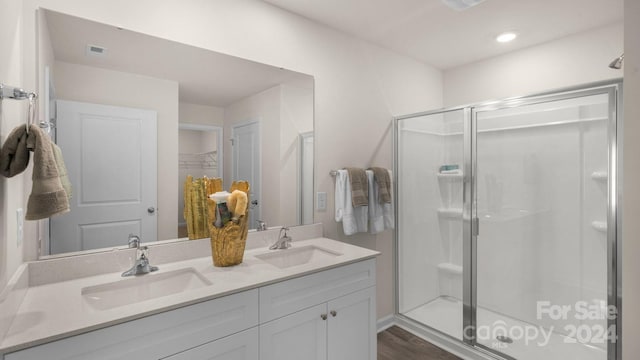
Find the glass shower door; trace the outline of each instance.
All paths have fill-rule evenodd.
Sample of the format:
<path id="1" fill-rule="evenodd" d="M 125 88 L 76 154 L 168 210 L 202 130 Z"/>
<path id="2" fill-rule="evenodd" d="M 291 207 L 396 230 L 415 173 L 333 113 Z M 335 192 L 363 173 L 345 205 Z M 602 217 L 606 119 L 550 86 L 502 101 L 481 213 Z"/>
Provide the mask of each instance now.
<path id="1" fill-rule="evenodd" d="M 470 115 L 469 110 L 460 109 L 450 111 L 413 115 L 397 120 L 397 181 L 398 221 L 397 225 L 398 247 L 398 313 L 462 341 L 463 305 L 463 236 L 462 217 L 463 195 L 463 138 L 465 118 Z"/>
<path id="2" fill-rule="evenodd" d="M 610 159 L 609 136 L 611 130 L 610 90 L 599 89 L 553 97 L 532 99 L 516 105 L 507 103 L 474 109 L 472 125 L 475 129 L 475 160 L 473 217 L 478 219 L 478 230 L 473 242 L 475 268 L 473 294 L 475 306 L 475 345 L 481 348 L 517 359 L 565 359 L 606 360 L 610 324 L 607 313 L 609 236 L 607 230 Z"/>

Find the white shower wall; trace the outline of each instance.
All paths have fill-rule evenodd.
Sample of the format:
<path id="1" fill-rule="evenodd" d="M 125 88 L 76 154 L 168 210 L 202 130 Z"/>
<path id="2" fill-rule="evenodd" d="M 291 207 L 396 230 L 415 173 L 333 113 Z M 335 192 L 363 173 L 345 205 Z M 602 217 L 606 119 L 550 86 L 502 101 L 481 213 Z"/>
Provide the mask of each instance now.
<path id="1" fill-rule="evenodd" d="M 462 179 L 442 178 L 437 177 L 440 166 L 446 164 L 457 164 L 462 168 L 463 153 L 462 144 L 462 115 L 460 111 L 410 119 L 402 120 L 399 132 L 399 171 L 398 184 L 400 204 L 398 218 L 399 222 L 398 231 L 402 242 L 399 247 L 399 261 L 400 313 L 406 312 L 442 295 L 462 297 L 461 275 L 456 270 L 462 266 L 462 219 L 457 217 L 457 213 L 462 207 Z M 445 209 L 451 212 L 453 216 L 442 215 Z"/>

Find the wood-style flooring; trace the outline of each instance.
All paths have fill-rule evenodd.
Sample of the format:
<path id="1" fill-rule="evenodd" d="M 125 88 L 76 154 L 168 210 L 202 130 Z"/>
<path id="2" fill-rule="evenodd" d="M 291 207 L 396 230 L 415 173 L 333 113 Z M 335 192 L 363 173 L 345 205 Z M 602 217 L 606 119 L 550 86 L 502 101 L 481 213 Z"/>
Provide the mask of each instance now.
<path id="1" fill-rule="evenodd" d="M 381 360 L 461 360 L 459 357 L 455 356 L 396 326 L 393 326 L 377 335 L 378 347 L 377 351 L 378 355 L 376 359 Z"/>

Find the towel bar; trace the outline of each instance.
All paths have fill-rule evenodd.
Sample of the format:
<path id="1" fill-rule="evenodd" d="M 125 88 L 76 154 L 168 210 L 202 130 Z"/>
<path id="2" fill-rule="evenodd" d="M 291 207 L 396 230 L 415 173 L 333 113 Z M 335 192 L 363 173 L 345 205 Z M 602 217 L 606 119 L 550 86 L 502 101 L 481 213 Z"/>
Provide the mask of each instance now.
<path id="1" fill-rule="evenodd" d="M 11 87 L 0 83 L 0 99 L 4 99 L 4 98 L 20 100 L 28 99 L 30 93 L 20 88 Z"/>

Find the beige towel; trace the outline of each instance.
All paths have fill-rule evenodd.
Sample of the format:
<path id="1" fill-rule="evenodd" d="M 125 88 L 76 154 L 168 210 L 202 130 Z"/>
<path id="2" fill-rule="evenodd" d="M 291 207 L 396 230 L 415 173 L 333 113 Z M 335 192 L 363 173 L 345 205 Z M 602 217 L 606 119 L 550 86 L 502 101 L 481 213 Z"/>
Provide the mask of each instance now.
<path id="1" fill-rule="evenodd" d="M 37 220 L 50 217 L 57 214 L 61 214 L 70 211 L 69 203 L 67 194 L 62 185 L 59 175 L 54 153 L 49 136 L 45 133 L 37 126 L 31 124 L 27 140 L 27 146 L 34 154 L 34 162 L 32 178 L 33 182 L 32 191 L 28 199 L 27 208 L 25 219 L 30 220 Z"/>
<path id="2" fill-rule="evenodd" d="M 26 126 L 20 125 L 11 132 L 2 146 L 0 150 L 0 173 L 6 177 L 12 177 L 21 173 L 26 169 L 29 163 L 30 154 L 27 145 L 27 135 Z"/>
<path id="3" fill-rule="evenodd" d="M 353 207 L 368 206 L 368 180 L 364 169 L 356 168 L 345 168 L 348 172 L 350 182 L 351 186 L 352 198 L 352 203 Z"/>
<path id="4" fill-rule="evenodd" d="M 64 161 L 61 149 L 55 143 L 51 142 L 51 144 L 55 160 L 57 166 L 58 174 L 60 178 L 61 184 L 65 191 L 69 200 L 71 200 L 72 196 L 72 187 Z"/>
<path id="5" fill-rule="evenodd" d="M 374 179 L 378 186 L 379 200 L 381 204 L 387 203 L 391 203 L 391 181 L 388 170 L 380 167 L 373 167 L 368 169 L 373 171 Z"/>

